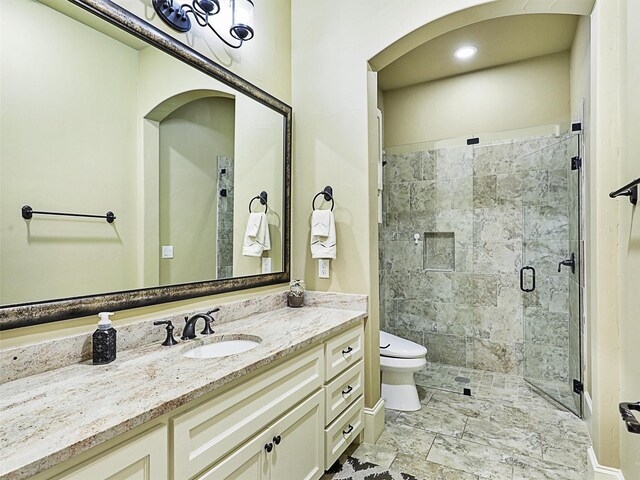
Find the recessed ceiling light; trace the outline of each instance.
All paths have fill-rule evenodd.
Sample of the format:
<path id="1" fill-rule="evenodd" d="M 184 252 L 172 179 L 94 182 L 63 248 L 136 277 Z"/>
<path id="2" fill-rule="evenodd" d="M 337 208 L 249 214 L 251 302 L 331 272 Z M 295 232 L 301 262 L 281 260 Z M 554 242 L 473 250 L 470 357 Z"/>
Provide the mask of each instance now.
<path id="1" fill-rule="evenodd" d="M 467 59 L 473 56 L 477 53 L 477 48 L 473 46 L 464 46 L 455 50 L 454 55 L 456 58 L 461 59 Z"/>

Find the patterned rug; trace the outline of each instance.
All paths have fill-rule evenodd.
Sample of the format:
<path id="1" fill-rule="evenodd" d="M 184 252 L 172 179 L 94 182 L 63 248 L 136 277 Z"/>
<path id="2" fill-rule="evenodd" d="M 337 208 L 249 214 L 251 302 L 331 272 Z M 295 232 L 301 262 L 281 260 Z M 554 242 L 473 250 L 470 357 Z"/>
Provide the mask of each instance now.
<path id="1" fill-rule="evenodd" d="M 367 462 L 361 462 L 357 459 L 349 456 L 344 463 L 336 463 L 325 475 L 324 479 L 339 480 L 417 480 L 415 476 L 391 470 L 385 467 L 379 466 L 375 464 Z"/>

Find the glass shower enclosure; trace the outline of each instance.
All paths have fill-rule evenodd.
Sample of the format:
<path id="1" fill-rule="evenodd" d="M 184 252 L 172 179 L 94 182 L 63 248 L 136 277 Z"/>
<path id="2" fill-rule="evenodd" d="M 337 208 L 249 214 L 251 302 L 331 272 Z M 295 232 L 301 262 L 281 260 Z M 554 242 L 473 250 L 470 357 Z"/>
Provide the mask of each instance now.
<path id="1" fill-rule="evenodd" d="M 517 132 L 495 132 L 470 145 L 465 138 L 387 147 L 384 158 L 382 223 L 379 230 L 381 322 L 382 329 L 427 347 L 427 368 L 415 375 L 419 385 L 463 394 L 465 387 L 480 398 L 498 390 L 510 396 L 509 386 L 520 386 L 524 381 L 580 416 L 581 396 L 572 392 L 581 385 L 581 321 L 580 203 L 579 136 L 569 133 L 531 136 Z"/>
<path id="2" fill-rule="evenodd" d="M 520 272 L 520 286 L 522 291 L 524 336 L 524 363 L 523 376 L 531 385 L 578 415 L 582 415 L 581 406 L 582 372 L 581 365 L 581 289 L 583 284 L 581 273 L 581 161 L 579 153 L 580 135 L 566 135 L 516 159 L 523 166 L 523 223 L 522 266 Z"/>

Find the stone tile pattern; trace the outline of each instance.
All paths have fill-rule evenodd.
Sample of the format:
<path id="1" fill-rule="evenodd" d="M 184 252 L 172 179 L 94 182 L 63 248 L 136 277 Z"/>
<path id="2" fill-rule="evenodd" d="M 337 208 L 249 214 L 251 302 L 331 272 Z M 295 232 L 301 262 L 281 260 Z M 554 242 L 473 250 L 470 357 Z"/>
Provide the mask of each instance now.
<path id="1" fill-rule="evenodd" d="M 413 475 L 420 479 L 458 480 L 463 479 L 538 480 L 583 480 L 587 475 L 587 449 L 591 445 L 585 423 L 574 415 L 550 403 L 528 386 L 522 377 L 429 363 L 417 376 L 422 407 L 419 412 L 400 412 L 387 409 L 385 413 L 385 430 L 375 445 L 363 444 L 349 454 L 362 462 L 370 462 Z M 468 377 L 473 394 L 470 398 L 444 389 L 457 376 Z"/>
<path id="2" fill-rule="evenodd" d="M 218 168 L 218 181 L 217 190 L 218 194 L 217 203 L 217 228 L 216 259 L 217 279 L 229 278 L 233 277 L 233 226 L 234 204 L 234 159 L 230 157 L 217 156 Z M 226 198 L 220 195 L 221 189 L 226 189 L 227 194 Z M 222 173 L 223 168 L 225 173 Z"/>
<path id="3" fill-rule="evenodd" d="M 525 369 L 525 356 L 530 358 L 528 374 L 543 381 L 567 382 L 569 377 L 568 293 L 568 273 L 557 274 L 557 261 L 567 258 L 569 238 L 567 188 L 568 141 L 561 137 L 550 136 L 484 145 L 452 147 L 387 156 L 384 174 L 383 223 L 379 231 L 381 320 L 382 328 L 426 346 L 428 361 L 498 372 L 522 375 Z M 429 233 L 453 232 L 455 240 L 454 272 L 432 271 L 424 268 L 425 241 L 415 243 L 413 234 L 418 233 L 422 239 Z M 537 270 L 536 292 L 523 294 L 519 287 L 519 272 L 524 257 L 530 260 Z"/>

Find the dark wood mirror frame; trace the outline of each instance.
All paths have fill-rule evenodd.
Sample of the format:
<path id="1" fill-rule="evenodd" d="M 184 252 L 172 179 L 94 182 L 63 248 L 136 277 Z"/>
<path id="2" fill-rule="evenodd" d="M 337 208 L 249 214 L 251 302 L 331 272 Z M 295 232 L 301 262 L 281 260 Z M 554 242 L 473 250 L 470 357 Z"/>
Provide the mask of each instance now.
<path id="1" fill-rule="evenodd" d="M 66 0 L 71 3 L 110 23 L 194 68 L 233 88 L 273 110 L 283 115 L 284 126 L 283 191 L 284 207 L 283 236 L 283 271 L 275 273 L 133 290 L 45 301 L 0 307 L 0 330 L 5 330 L 87 316 L 103 311 L 115 311 L 245 289 L 288 282 L 290 278 L 291 167 L 292 108 L 263 90 L 255 86 L 130 12 L 106 0 Z"/>

